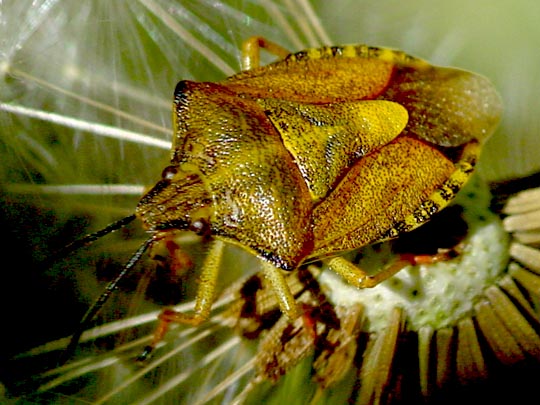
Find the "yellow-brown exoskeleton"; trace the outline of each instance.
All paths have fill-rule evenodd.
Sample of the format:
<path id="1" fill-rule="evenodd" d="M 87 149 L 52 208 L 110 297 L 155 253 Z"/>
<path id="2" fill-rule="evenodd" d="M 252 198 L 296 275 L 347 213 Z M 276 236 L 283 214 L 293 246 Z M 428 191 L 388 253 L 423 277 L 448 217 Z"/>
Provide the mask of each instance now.
<path id="1" fill-rule="evenodd" d="M 399 269 L 392 266 L 371 277 L 339 255 L 343 252 L 397 236 L 422 224 L 451 201 L 473 171 L 482 143 L 494 130 L 501 112 L 501 101 L 490 82 L 482 76 L 456 69 L 436 67 L 402 52 L 362 45 L 325 47 L 293 53 L 256 36 L 244 45 L 244 71 L 218 83 L 182 81 L 176 87 L 174 99 L 174 135 L 170 165 L 163 172 L 162 178 L 139 202 L 136 212 L 145 229 L 159 235 L 170 230 L 187 229 L 207 236 L 208 253 L 200 272 L 200 283 L 194 313 L 187 314 L 164 310 L 158 340 L 170 321 L 197 324 L 209 317 L 224 243 L 236 244 L 260 257 L 264 272 L 274 289 L 282 312 L 292 320 L 298 316 L 297 306 L 284 278 L 284 271 L 293 271 L 306 262 L 322 260 L 354 286 L 361 288 L 376 285 Z M 261 47 L 281 58 L 276 62 L 260 68 L 258 60 Z"/>

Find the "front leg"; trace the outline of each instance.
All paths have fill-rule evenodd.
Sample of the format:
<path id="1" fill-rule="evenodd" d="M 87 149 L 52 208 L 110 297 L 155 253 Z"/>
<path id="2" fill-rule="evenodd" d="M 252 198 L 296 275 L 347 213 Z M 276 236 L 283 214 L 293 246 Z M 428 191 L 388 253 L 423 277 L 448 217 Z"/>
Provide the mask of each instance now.
<path id="1" fill-rule="evenodd" d="M 262 265 L 265 276 L 270 283 L 273 289 L 279 304 L 280 309 L 287 317 L 289 321 L 293 321 L 297 319 L 299 315 L 298 307 L 284 275 L 282 270 L 270 263 L 263 260 Z"/>
<path id="2" fill-rule="evenodd" d="M 209 250 L 205 258 L 201 271 L 199 285 L 196 296 L 195 303 L 194 312 L 190 314 L 183 313 L 168 309 L 164 309 L 159 316 L 158 325 L 156 329 L 151 343 L 147 346 L 139 357 L 140 360 L 144 360 L 148 355 L 163 339 L 169 328 L 170 323 L 172 322 L 196 326 L 208 319 L 215 299 L 215 289 L 223 254 L 224 242 L 217 240 L 212 240 L 209 242 Z"/>

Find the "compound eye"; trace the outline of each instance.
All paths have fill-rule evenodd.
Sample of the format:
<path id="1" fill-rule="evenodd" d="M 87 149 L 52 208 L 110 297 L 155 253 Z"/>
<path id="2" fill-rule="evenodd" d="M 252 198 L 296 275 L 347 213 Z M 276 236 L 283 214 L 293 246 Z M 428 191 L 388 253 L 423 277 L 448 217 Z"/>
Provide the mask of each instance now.
<path id="1" fill-rule="evenodd" d="M 194 232 L 198 235 L 203 236 L 208 236 L 211 232 L 210 225 L 206 220 L 202 219 L 198 219 L 198 220 L 193 221 L 189 229 Z"/>
<path id="2" fill-rule="evenodd" d="M 163 180 L 172 180 L 174 177 L 178 172 L 178 166 L 174 166 L 170 165 L 172 166 L 168 166 L 163 170 L 161 175 Z"/>

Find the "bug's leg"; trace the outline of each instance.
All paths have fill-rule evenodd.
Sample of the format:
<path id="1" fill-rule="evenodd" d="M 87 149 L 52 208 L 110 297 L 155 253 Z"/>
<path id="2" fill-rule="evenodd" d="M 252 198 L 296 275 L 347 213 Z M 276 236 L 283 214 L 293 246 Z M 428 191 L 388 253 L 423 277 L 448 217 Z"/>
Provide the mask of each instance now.
<path id="1" fill-rule="evenodd" d="M 177 235 L 173 232 L 169 231 L 165 231 L 161 233 L 156 233 L 155 240 L 159 242 L 153 244 L 148 255 L 155 262 L 159 263 L 163 268 L 167 268 L 171 274 L 171 277 L 177 277 L 183 274 L 193 267 L 193 262 L 191 256 L 186 252 L 182 248 L 175 240 Z"/>
<path id="2" fill-rule="evenodd" d="M 242 43 L 242 70 L 250 70 L 260 66 L 260 52 L 261 48 L 277 56 L 282 59 L 291 53 L 291 52 L 271 41 L 259 36 L 253 36 Z"/>
<path id="3" fill-rule="evenodd" d="M 282 270 L 276 267 L 270 263 L 262 260 L 262 265 L 265 276 L 270 282 L 276 295 L 281 311 L 292 321 L 298 318 L 299 314 L 298 308 L 296 302 L 287 282 Z"/>
<path id="4" fill-rule="evenodd" d="M 397 260 L 377 273 L 372 275 L 367 274 L 366 272 L 343 257 L 336 257 L 327 260 L 327 263 L 331 269 L 345 279 L 350 284 L 358 288 L 370 288 L 375 286 L 392 276 L 411 263 L 411 261 L 407 258 L 401 258 Z"/>
<path id="5" fill-rule="evenodd" d="M 407 261 L 409 264 L 414 265 L 431 264 L 451 260 L 458 256 L 462 253 L 464 248 L 464 244 L 460 243 L 455 246 L 451 248 L 439 248 L 437 252 L 432 254 L 427 253 L 425 254 L 417 254 L 403 253 L 399 255 L 400 260 Z"/>
<path id="6" fill-rule="evenodd" d="M 411 265 L 433 264 L 438 262 L 450 260 L 460 253 L 462 248 L 459 244 L 457 247 L 450 249 L 440 249 L 438 253 L 434 254 L 400 254 L 398 258 L 388 266 L 384 268 L 376 274 L 370 275 L 365 272 L 360 268 L 343 257 L 330 258 L 327 262 L 331 269 L 345 279 L 350 284 L 358 288 L 369 288 L 374 287 L 397 273 L 406 266 Z"/>
<path id="7" fill-rule="evenodd" d="M 195 302 L 194 313 L 187 314 L 168 309 L 163 310 L 159 317 L 158 325 L 154 333 L 153 341 L 145 348 L 139 359 L 143 360 L 156 346 L 164 337 L 167 332 L 171 322 L 193 325 L 194 326 L 198 325 L 204 321 L 209 317 L 215 296 L 215 288 L 223 254 L 224 242 L 217 240 L 212 240 L 209 242 L 209 250 L 204 261 L 199 278 L 199 287 L 197 291 Z"/>

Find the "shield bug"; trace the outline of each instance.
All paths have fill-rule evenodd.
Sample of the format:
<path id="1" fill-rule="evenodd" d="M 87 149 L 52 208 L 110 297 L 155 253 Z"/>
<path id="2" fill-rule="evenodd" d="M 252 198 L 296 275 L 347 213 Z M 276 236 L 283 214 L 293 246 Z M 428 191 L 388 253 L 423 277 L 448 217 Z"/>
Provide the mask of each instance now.
<path id="1" fill-rule="evenodd" d="M 374 286 L 399 270 L 400 266 L 392 266 L 371 277 L 342 257 L 341 253 L 372 243 L 394 238 L 424 223 L 451 201 L 472 173 L 482 144 L 495 128 L 501 112 L 500 98 L 488 79 L 462 70 L 435 66 L 399 51 L 361 45 L 325 47 L 292 53 L 262 38 L 253 37 L 243 47 L 245 70 L 218 83 L 182 81 L 177 85 L 174 96 L 174 134 L 170 165 L 163 170 L 162 178 L 140 201 L 133 216 L 112 226 L 110 231 L 137 217 L 152 235 L 125 267 L 123 273 L 128 271 L 146 248 L 173 231 L 190 230 L 204 236 L 209 250 L 200 271 L 200 282 L 192 315 L 164 310 L 154 342 L 162 338 L 169 322 L 197 324 L 208 318 L 214 298 L 216 281 L 225 242 L 237 245 L 258 256 L 265 275 L 274 289 L 281 311 L 292 321 L 300 315 L 283 273 L 314 261 L 325 261 L 331 269 L 359 288 Z M 259 66 L 259 52 L 262 47 L 280 59 L 266 66 Z M 118 277 L 81 323 L 93 317 L 117 284 Z"/>

